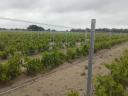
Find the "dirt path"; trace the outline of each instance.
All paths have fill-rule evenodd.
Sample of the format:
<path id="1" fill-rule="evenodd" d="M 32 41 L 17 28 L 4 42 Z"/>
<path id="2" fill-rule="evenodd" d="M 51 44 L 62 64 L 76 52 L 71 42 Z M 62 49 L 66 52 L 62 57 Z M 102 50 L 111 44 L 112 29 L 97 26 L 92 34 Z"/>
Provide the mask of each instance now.
<path id="1" fill-rule="evenodd" d="M 65 96 L 65 95 L 69 90 L 74 89 L 78 90 L 81 94 L 80 96 L 84 96 L 86 85 L 87 73 L 87 69 L 84 67 L 87 66 L 87 59 L 84 60 L 80 58 L 81 62 L 72 66 L 64 65 L 59 68 L 55 72 L 45 76 L 39 79 L 37 79 L 37 81 L 24 87 L 8 93 L 1 96 Z M 126 42 L 115 46 L 110 49 L 108 49 L 102 50 L 95 54 L 95 61 L 94 59 L 95 64 L 93 66 L 93 75 L 96 76 L 96 74 L 106 74 L 107 72 L 106 68 L 102 65 L 105 63 L 109 63 L 113 61 L 116 58 L 120 57 L 124 49 L 128 49 L 128 42 Z"/>

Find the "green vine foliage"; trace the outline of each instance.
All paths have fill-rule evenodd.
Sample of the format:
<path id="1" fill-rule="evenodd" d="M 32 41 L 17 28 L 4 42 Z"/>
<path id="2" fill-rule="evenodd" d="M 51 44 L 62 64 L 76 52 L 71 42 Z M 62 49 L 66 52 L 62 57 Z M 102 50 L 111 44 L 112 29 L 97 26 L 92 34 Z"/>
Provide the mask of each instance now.
<path id="1" fill-rule="evenodd" d="M 0 59 L 7 59 L 8 55 L 8 53 L 4 51 L 0 51 Z"/>
<path id="2" fill-rule="evenodd" d="M 12 80 L 18 76 L 23 72 L 22 69 L 26 69 L 24 73 L 27 73 L 27 75 L 34 75 L 52 70 L 53 69 L 68 61 L 68 62 L 73 60 L 74 59 L 79 58 L 83 56 L 87 56 L 89 51 L 89 36 L 86 38 L 88 39 L 85 46 L 85 37 L 83 33 L 80 34 L 72 33 L 65 35 L 65 31 L 64 33 L 55 33 L 54 44 L 55 42 L 54 49 L 53 47 L 51 51 L 50 49 L 51 47 L 50 42 L 53 42 L 50 33 L 46 32 L 39 32 L 41 33 L 33 32 L 0 32 L 0 60 L 3 59 L 7 60 L 7 62 L 0 64 L 0 82 L 2 82 Z M 111 39 L 110 40 L 107 34 L 97 33 L 95 36 L 95 52 L 97 52 L 97 51 L 105 48 L 109 48 L 116 44 L 123 42 L 128 40 L 127 36 L 123 36 L 113 35 Z M 120 83 L 125 89 L 128 82 L 126 71 L 123 70 L 123 66 L 117 67 L 108 66 L 112 72 L 112 78 L 115 82 Z M 42 54 L 40 58 L 32 58 L 32 55 L 37 55 L 38 53 Z M 81 43 L 81 46 L 76 46 L 76 42 Z M 124 62 L 124 63 L 121 65 L 126 64 L 127 58 L 126 61 L 121 61 L 120 59 L 120 62 Z M 113 70 L 117 70 L 121 68 L 122 70 L 117 72 Z M 62 48 L 65 48 L 66 51 L 62 52 Z M 24 59 L 24 65 L 23 63 L 21 59 Z M 16 55 L 16 53 L 18 53 L 21 55 Z M 121 78 L 125 78 L 122 81 Z M 120 77 L 117 75 L 120 74 Z M 113 64 L 113 66 L 117 65 Z M 123 65 L 126 66 L 127 69 L 127 65 Z M 66 46 L 61 46 L 64 45 Z M 126 74 L 121 74 L 124 73 Z"/>
<path id="3" fill-rule="evenodd" d="M 67 96 L 80 96 L 78 92 L 73 90 L 71 90 L 68 94 Z"/>
<path id="4" fill-rule="evenodd" d="M 20 68 L 21 64 L 21 57 L 18 55 L 14 55 L 11 60 L 8 61 L 8 63 L 9 67 L 8 65 L 9 69 L 8 72 L 12 79 L 18 76 L 21 72 L 21 66 Z"/>
<path id="5" fill-rule="evenodd" d="M 110 74 L 102 76 L 101 75 L 96 78 L 95 84 L 95 88 L 96 96 L 128 96 L 127 92 L 128 90 L 127 91 L 128 83 L 128 51 L 125 51 L 123 56 L 122 56 L 118 59 L 117 59 L 113 62 L 111 63 L 113 64 L 106 64 L 105 66 L 110 70 Z"/>
<path id="6" fill-rule="evenodd" d="M 11 58 L 13 59 L 10 59 L 7 63 L 1 64 L 0 65 L 0 82 L 6 82 L 15 78 L 18 76 L 19 76 L 19 75 L 21 72 L 21 66 L 20 68 L 21 64 L 21 59 L 19 55 L 15 55 Z"/>
<path id="7" fill-rule="evenodd" d="M 40 59 L 28 59 L 28 57 L 25 64 L 26 70 L 27 68 L 27 73 L 30 75 L 36 75 L 38 73 L 42 72 L 43 70 L 44 69 Z"/>
<path id="8" fill-rule="evenodd" d="M 64 60 L 65 62 L 66 55 L 65 57 L 64 53 L 57 51 L 53 51 L 51 52 L 45 52 L 43 53 L 41 61 L 43 65 L 46 70 L 50 70 L 54 68 L 55 68 L 61 64 L 63 64 Z"/>
<path id="9" fill-rule="evenodd" d="M 1 85 L 3 83 L 5 83 L 10 80 L 10 77 L 8 71 L 9 69 L 8 64 L 0 64 L 0 81 Z"/>

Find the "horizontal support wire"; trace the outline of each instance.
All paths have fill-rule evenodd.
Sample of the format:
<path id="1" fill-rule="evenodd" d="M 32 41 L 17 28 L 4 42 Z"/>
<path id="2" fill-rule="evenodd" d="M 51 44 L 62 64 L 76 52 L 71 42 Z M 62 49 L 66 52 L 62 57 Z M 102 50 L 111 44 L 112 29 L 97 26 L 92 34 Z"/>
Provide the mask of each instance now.
<path id="1" fill-rule="evenodd" d="M 68 26 L 64 26 L 51 24 L 42 23 L 38 22 L 25 20 L 19 19 L 10 18 L 4 17 L 0 17 L 1 20 L 5 20 L 17 22 L 29 23 L 36 24 L 49 26 L 54 27 L 66 28 L 73 29 L 81 29 L 79 28 L 75 28 Z"/>

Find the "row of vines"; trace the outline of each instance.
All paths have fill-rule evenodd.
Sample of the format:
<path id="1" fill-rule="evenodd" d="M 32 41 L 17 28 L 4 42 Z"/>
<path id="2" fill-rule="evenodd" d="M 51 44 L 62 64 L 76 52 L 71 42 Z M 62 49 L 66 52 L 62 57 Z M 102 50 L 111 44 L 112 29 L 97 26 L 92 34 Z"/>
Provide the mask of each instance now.
<path id="1" fill-rule="evenodd" d="M 111 63 L 112 64 L 107 64 L 105 65 L 108 70 L 109 68 L 109 74 L 107 75 L 100 75 L 96 77 L 98 78 L 96 78 L 94 83 L 95 87 L 95 96 L 128 96 L 128 50 L 126 50 L 122 56 L 118 59 L 114 59 L 116 60 Z"/>
<path id="2" fill-rule="evenodd" d="M 89 35 L 85 38 L 85 34 L 83 33 L 66 33 L 66 34 L 63 32 L 54 33 L 54 38 L 51 37 L 53 37 L 52 34 L 51 34 L 47 32 L 0 32 L 0 59 L 8 59 L 14 55 L 15 53 L 19 53 L 21 55 L 34 55 L 43 52 L 53 50 L 58 50 L 68 48 L 72 48 L 82 46 L 85 44 L 85 39 L 89 40 L 88 39 L 90 38 Z M 102 41 L 102 43 L 108 43 L 109 45 L 109 41 L 117 39 L 119 40 L 120 39 L 124 38 L 124 36 L 118 36 L 116 35 L 112 36 L 111 40 L 110 39 L 108 35 L 109 34 L 101 33 L 103 34 L 98 33 L 100 34 L 96 34 L 96 42 L 98 42 Z M 88 46 L 88 41 L 87 44 Z M 125 37 L 126 39 L 126 36 Z"/>
<path id="3" fill-rule="evenodd" d="M 57 33 L 55 34 L 56 38 L 54 40 L 55 44 L 54 46 L 55 48 L 51 50 L 49 50 L 49 43 L 52 41 L 49 41 L 50 35 L 49 33 L 40 33 L 22 32 L 24 33 L 16 32 L 18 33 L 14 32 L 1 32 L 0 35 L 0 61 L 2 60 L 6 60 L 6 62 L 0 62 L 0 83 L 5 83 L 16 78 L 17 77 L 21 74 L 25 73 L 27 75 L 35 75 L 39 73 L 44 73 L 49 71 L 59 66 L 65 62 L 69 62 L 73 60 L 74 59 L 79 58 L 83 56 L 87 56 L 89 48 L 89 42 L 88 42 L 85 44 L 85 38 L 83 33 L 80 33 L 79 35 L 75 33 L 70 33 L 70 34 L 67 39 L 68 39 L 68 43 L 70 44 L 68 47 L 67 46 L 65 51 L 60 50 L 66 48 L 62 48 L 65 43 L 66 42 L 64 33 Z M 111 48 L 114 45 L 128 40 L 127 36 L 125 35 L 119 36 L 121 35 L 113 35 L 110 40 L 107 34 L 99 33 L 95 35 L 95 52 L 97 52 L 99 50 L 107 48 Z M 30 53 L 34 53 L 37 51 L 42 55 L 37 58 L 32 58 Z M 81 43 L 80 46 L 81 47 L 78 47 L 74 44 L 77 42 Z M 90 39 L 89 35 L 86 39 Z M 6 57 L 11 56 L 8 58 Z"/>
<path id="4" fill-rule="evenodd" d="M 64 35 L 66 34 L 61 32 L 55 33 L 54 32 L 54 37 L 53 39 L 53 34 L 52 34 L 48 32 L 22 32 L 24 33 L 20 32 L 0 32 L 0 58 L 5 59 L 6 59 L 11 56 L 17 52 L 18 52 L 23 55 L 31 55 L 36 54 L 42 52 L 51 50 L 51 46 L 52 47 L 55 47 L 53 48 L 52 49 L 63 49 L 69 47 L 71 48 L 76 46 L 76 42 L 81 42 L 83 46 L 84 39 L 84 35 L 80 34 L 72 33 L 70 33 L 70 35 L 66 33 L 68 35 Z"/>

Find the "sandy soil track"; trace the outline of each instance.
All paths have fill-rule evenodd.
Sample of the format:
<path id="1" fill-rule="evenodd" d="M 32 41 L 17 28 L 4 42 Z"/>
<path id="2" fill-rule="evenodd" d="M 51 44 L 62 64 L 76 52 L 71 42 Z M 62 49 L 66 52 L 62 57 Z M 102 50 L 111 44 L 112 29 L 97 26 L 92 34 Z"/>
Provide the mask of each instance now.
<path id="1" fill-rule="evenodd" d="M 46 75 L 41 78 L 36 80 L 36 81 L 21 88 L 15 90 L 11 92 L 1 95 L 2 96 L 65 96 L 68 91 L 72 89 L 75 89 L 79 91 L 81 95 L 79 96 L 84 96 L 86 85 L 87 73 L 87 69 L 84 67 L 87 66 L 87 58 L 82 58 L 80 59 L 75 61 L 71 64 L 65 64 L 54 70 L 52 74 L 52 71 L 50 74 Z M 116 58 L 120 57 L 123 52 L 124 49 L 128 49 L 128 42 L 126 42 L 115 46 L 110 49 L 108 49 L 102 50 L 96 53 L 95 55 L 93 69 L 93 76 L 95 76 L 98 74 L 105 74 L 109 71 L 103 66 L 105 62 L 106 63 L 109 63 L 113 61 Z"/>

